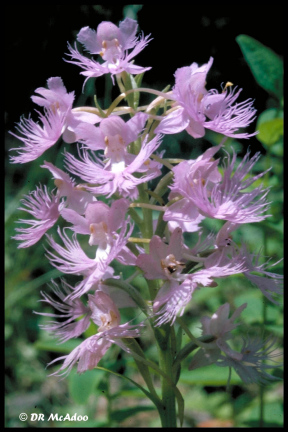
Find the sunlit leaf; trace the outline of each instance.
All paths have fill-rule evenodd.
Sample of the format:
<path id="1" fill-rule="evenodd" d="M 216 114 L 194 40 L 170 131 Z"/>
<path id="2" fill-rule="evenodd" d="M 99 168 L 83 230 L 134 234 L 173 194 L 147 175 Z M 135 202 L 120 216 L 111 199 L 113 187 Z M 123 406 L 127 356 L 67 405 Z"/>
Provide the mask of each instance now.
<path id="1" fill-rule="evenodd" d="M 268 92 L 271 93 L 279 99 L 282 99 L 283 89 L 283 62 L 279 56 L 273 51 L 256 40 L 249 36 L 243 34 L 236 37 L 236 40 L 239 45 L 246 60 L 258 84 Z"/>

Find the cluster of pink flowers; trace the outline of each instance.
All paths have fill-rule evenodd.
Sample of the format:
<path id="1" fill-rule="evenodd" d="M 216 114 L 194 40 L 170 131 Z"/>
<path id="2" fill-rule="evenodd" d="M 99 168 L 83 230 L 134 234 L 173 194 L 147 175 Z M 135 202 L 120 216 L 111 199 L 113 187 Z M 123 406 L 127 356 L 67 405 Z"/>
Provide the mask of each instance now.
<path id="1" fill-rule="evenodd" d="M 218 279 L 241 273 L 272 302 L 277 303 L 281 290 L 282 276 L 265 270 L 269 263 L 259 264 L 259 253 L 249 253 L 245 245 L 237 246 L 230 234 L 242 224 L 261 221 L 268 217 L 267 189 L 258 181 L 266 172 L 254 176 L 250 174 L 260 155 L 249 156 L 249 151 L 238 165 L 235 154 L 225 156 L 223 164 L 213 156 L 223 150 L 224 143 L 210 148 L 195 160 L 182 160 L 173 166 L 163 158 L 162 134 L 174 134 L 185 130 L 194 138 L 204 137 L 206 128 L 229 137 L 248 139 L 255 134 L 241 131 L 256 118 L 252 100 L 237 102 L 241 91 L 227 85 L 220 94 L 216 89 L 206 90 L 206 77 L 214 61 L 211 57 L 206 65 L 194 64 L 176 70 L 173 91 L 167 93 L 155 92 L 153 115 L 148 107 L 117 107 L 114 103 L 111 110 L 88 107 L 73 108 L 74 92 L 68 93 L 60 76 L 48 79 L 46 88 L 38 88 L 31 100 L 44 110 L 36 123 L 31 117 L 21 120 L 17 127 L 18 133 L 11 133 L 24 143 L 11 158 L 12 163 L 26 163 L 38 158 L 61 138 L 66 144 L 78 143 L 77 156 L 66 150 L 64 154 L 64 171 L 46 160 L 41 167 L 49 171 L 56 185 L 52 191 L 41 185 L 23 199 L 21 209 L 31 214 L 34 219 L 20 219 L 21 226 L 14 237 L 22 249 L 31 246 L 46 236 L 46 255 L 51 264 L 64 274 L 73 274 L 81 278 L 73 287 L 61 278 L 61 286 L 52 280 L 52 294 L 42 293 L 43 301 L 55 309 L 55 313 L 41 313 L 54 319 L 42 327 L 52 333 L 62 342 L 81 336 L 93 321 L 98 327 L 98 332 L 84 341 L 68 355 L 55 360 L 64 360 L 60 372 L 66 374 L 78 361 L 78 373 L 94 368 L 113 342 L 131 353 L 124 339 L 139 337 L 147 319 L 156 327 L 167 323 L 174 324 L 193 300 L 193 293 L 202 287 L 215 287 Z M 149 36 L 137 38 L 137 22 L 127 17 L 118 27 L 110 22 L 102 22 L 95 31 L 85 26 L 76 38 L 92 56 L 101 56 L 98 60 L 81 54 L 77 48 L 69 46 L 70 63 L 78 65 L 86 79 L 109 73 L 113 82 L 142 73 L 151 68 L 136 66 L 133 59 L 150 41 Z M 245 382 L 263 382 L 274 377 L 265 372 L 267 365 L 261 361 L 273 358 L 272 342 L 263 350 L 268 341 L 244 338 L 242 352 L 234 351 L 226 341 L 233 337 L 234 321 L 247 305 L 241 305 L 229 319 L 230 306 L 227 302 L 210 317 L 202 318 L 203 335 L 210 335 L 214 338 L 192 357 L 190 369 L 214 363 L 220 366 L 232 366 Z M 140 308 L 137 297 L 129 295 L 120 285 L 129 286 L 133 278 L 125 281 L 113 268 L 114 259 L 124 266 L 132 266 L 149 281 L 158 280 L 159 289 L 147 307 L 147 317 L 139 324 L 121 323 L 120 307 Z M 169 190 L 167 204 L 157 193 L 158 189 L 147 193 L 149 181 L 158 179 L 160 184 L 163 164 L 171 168 L 171 179 L 162 195 Z M 205 218 L 224 220 L 220 231 L 202 239 L 202 223 Z M 187 247 L 182 234 L 186 232 L 198 232 L 198 240 L 193 248 Z M 46 232 L 57 223 L 60 217 L 68 225 L 62 229 L 58 228 L 58 240 Z M 161 212 L 162 235 L 152 219 L 152 209 Z M 142 219 L 136 207 L 146 209 Z M 154 204 L 157 199 L 161 205 Z"/>

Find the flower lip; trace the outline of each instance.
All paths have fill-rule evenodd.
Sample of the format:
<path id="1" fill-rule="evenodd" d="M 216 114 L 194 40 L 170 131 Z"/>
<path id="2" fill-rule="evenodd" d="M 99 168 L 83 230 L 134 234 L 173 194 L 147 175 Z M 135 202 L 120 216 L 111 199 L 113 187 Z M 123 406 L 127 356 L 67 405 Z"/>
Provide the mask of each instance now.
<path id="1" fill-rule="evenodd" d="M 165 273 L 168 277 L 171 277 L 172 274 L 180 274 L 185 266 L 185 264 L 180 262 L 176 260 L 174 255 L 172 254 L 170 254 L 166 256 L 166 258 L 160 260 L 160 264 Z"/>

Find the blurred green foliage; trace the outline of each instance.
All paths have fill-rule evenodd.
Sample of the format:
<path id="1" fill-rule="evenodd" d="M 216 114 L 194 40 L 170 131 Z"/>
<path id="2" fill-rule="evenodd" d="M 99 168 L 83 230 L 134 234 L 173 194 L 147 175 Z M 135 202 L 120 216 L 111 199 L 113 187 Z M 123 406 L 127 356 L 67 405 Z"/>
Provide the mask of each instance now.
<path id="1" fill-rule="evenodd" d="M 42 242 L 29 249 L 16 249 L 16 242 L 12 240 L 17 220 L 24 215 L 17 210 L 22 196 L 35 188 L 35 184 L 44 183 L 52 184 L 48 174 L 39 167 L 46 158 L 61 167 L 62 151 L 59 144 L 38 160 L 24 167 L 6 164 L 5 202 L 5 294 L 6 394 L 6 427 L 129 427 L 143 425 L 153 427 L 160 426 L 156 411 L 140 390 L 128 381 L 96 369 L 79 376 L 73 370 L 67 379 L 61 380 L 57 377 L 47 375 L 58 369 L 56 365 L 45 370 L 47 363 L 60 355 L 68 354 L 82 340 L 75 340 L 59 345 L 45 331 L 39 331 L 38 325 L 45 322 L 45 318 L 32 313 L 33 310 L 51 312 L 51 308 L 40 303 L 40 291 L 45 289 L 50 280 L 59 277 L 59 271 L 52 269 L 45 257 Z M 241 34 L 237 40 L 255 80 L 267 92 L 266 107 L 259 113 L 256 128 L 260 133 L 249 140 L 250 149 L 259 140 L 264 154 L 255 169 L 260 171 L 272 167 L 263 180 L 266 186 L 270 187 L 271 217 L 262 223 L 241 227 L 235 234 L 234 240 L 239 243 L 246 242 L 250 250 L 257 252 L 262 247 L 263 261 L 272 256 L 272 263 L 281 259 L 283 252 L 283 215 L 282 210 L 283 194 L 283 97 L 282 93 L 283 75 L 282 59 L 273 51 L 251 37 Z M 259 427 L 259 390 L 257 385 L 243 385 L 236 374 L 232 373 L 230 393 L 224 391 L 228 376 L 227 370 L 212 366 L 190 372 L 187 368 L 189 361 L 183 364 L 179 387 L 185 398 L 185 417 L 184 426 L 196 426 L 206 419 L 232 420 L 234 427 Z M 217 288 L 203 288 L 197 291 L 183 318 L 191 331 L 199 335 L 199 316 L 212 314 L 223 302 L 229 301 L 235 308 L 247 301 L 249 306 L 243 313 L 243 328 L 250 334 L 257 334 L 265 329 L 277 336 L 280 350 L 283 332 L 283 316 L 282 307 L 266 303 L 260 291 L 239 275 L 219 281 Z M 220 136 L 209 131 L 203 140 L 194 140 L 185 133 L 165 137 L 163 145 L 167 148 L 166 157 L 195 158 L 210 145 L 219 143 Z M 281 427 L 283 423 L 282 384 L 280 380 L 265 390 L 265 402 L 264 421 L 265 427 Z M 121 352 L 117 346 L 113 346 L 105 356 L 100 365 L 118 374 L 124 374 L 142 385 L 133 360 Z M 50 413 L 88 415 L 89 419 L 86 423 L 80 422 L 21 422 L 18 417 L 20 412 L 33 413 L 44 413 L 46 418 Z M 157 354 L 147 331 L 141 340 L 141 345 L 148 358 L 154 359 Z M 238 153 L 246 153 L 245 143 L 228 138 L 225 149 L 230 153 L 232 146 Z M 142 5 L 125 5 L 124 15 L 135 18 Z M 93 92 L 93 85 L 89 84 L 79 99 L 79 105 L 88 102 Z M 6 140 L 7 148 L 18 147 L 17 140 L 8 134 Z M 204 226 L 207 231 L 219 228 L 218 221 L 207 221 Z M 140 277 L 134 281 L 135 288 L 145 291 L 145 281 Z M 109 19 L 105 6 L 94 6 L 96 12 Z M 110 100 L 107 92 L 98 102 L 106 107 Z M 123 311 L 123 320 L 133 318 L 132 311 L 128 309 Z M 282 273 L 282 262 L 272 270 Z M 188 342 L 188 335 L 182 334 L 182 343 Z M 196 237 L 188 236 L 188 241 L 194 242 Z M 273 373 L 280 376 L 282 372 L 278 370 Z M 124 268 L 124 277 L 129 275 Z M 156 375 L 155 382 L 160 379 Z"/>

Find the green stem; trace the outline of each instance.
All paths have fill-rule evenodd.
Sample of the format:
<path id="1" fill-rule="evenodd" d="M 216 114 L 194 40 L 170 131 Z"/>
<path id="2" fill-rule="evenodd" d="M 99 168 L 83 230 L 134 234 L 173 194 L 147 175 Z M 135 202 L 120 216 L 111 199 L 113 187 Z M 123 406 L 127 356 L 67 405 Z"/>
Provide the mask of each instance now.
<path id="1" fill-rule="evenodd" d="M 147 203 L 140 203 L 136 202 L 138 203 L 132 203 L 130 204 L 130 208 L 144 208 L 158 211 L 162 211 L 165 212 L 166 208 L 165 206 L 160 206 L 154 205 Z"/>
<path id="2" fill-rule="evenodd" d="M 142 234 L 144 238 L 151 238 L 153 234 L 153 223 L 152 214 L 152 210 L 149 206 L 149 208 L 144 208 L 142 209 L 143 213 L 143 223 L 141 228 Z M 139 199 L 145 204 L 149 204 L 149 196 L 147 192 L 146 191 L 147 187 L 147 183 L 143 183 L 138 186 L 139 194 Z M 145 249 L 149 254 L 149 245 L 145 245 Z"/>
<path id="3" fill-rule="evenodd" d="M 169 184 L 172 182 L 173 174 L 173 172 L 171 171 L 168 173 L 163 177 L 162 177 L 154 191 L 154 193 L 161 197 L 163 196 L 168 189 Z M 152 204 L 157 200 L 152 196 L 150 200 L 150 203 Z"/>
<path id="4" fill-rule="evenodd" d="M 176 412 L 176 402 L 175 393 L 172 386 L 167 380 L 162 378 L 162 401 L 164 414 L 161 418 L 162 427 L 174 428 L 177 427 Z M 173 356 L 171 342 L 171 328 L 169 325 L 161 326 L 161 330 L 164 330 L 167 339 L 165 344 L 158 344 L 159 354 L 159 365 L 161 370 L 167 375 L 172 378 L 173 376 L 172 365 L 173 367 Z"/>
<path id="5" fill-rule="evenodd" d="M 159 214 L 157 225 L 155 232 L 155 235 L 159 235 L 157 236 L 162 237 L 164 233 L 165 229 L 167 225 L 167 221 L 164 221 L 163 218 L 163 214 L 161 211 Z"/>
<path id="6" fill-rule="evenodd" d="M 143 219 L 140 217 L 138 213 L 133 207 L 129 207 L 128 211 L 132 218 L 140 228 L 143 223 Z"/>
<path id="7" fill-rule="evenodd" d="M 168 169 L 172 170 L 174 168 L 173 165 L 170 164 L 167 160 L 167 159 L 160 158 L 160 157 L 154 154 L 152 154 L 151 157 L 153 159 L 167 167 Z"/>

